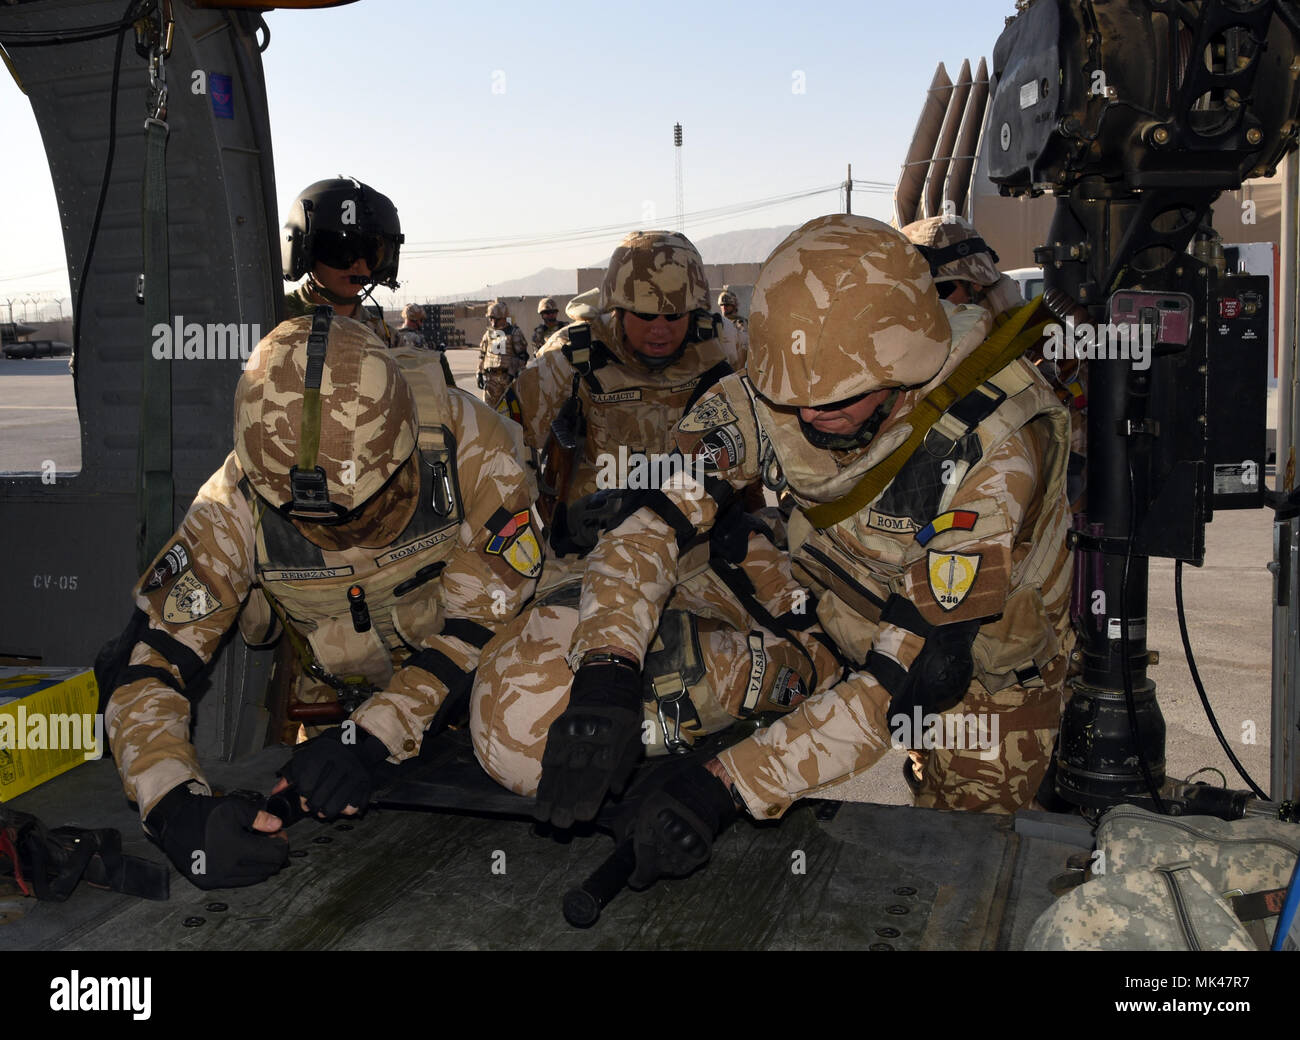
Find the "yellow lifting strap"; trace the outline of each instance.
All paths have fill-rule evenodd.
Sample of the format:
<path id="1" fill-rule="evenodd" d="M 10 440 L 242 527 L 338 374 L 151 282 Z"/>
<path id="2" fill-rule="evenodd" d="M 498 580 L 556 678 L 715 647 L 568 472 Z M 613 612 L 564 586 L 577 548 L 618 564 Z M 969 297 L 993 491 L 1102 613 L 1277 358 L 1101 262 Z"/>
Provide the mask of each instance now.
<path id="1" fill-rule="evenodd" d="M 861 480 L 842 499 L 803 508 L 803 512 L 815 529 L 825 529 L 855 514 L 879 496 L 922 443 L 931 427 L 955 404 L 1018 358 L 1041 337 L 1048 321 L 1027 325 L 1041 301 L 1041 295 L 1014 312 L 971 353 L 945 380 L 918 403 L 911 415 L 912 430 L 910 435 L 884 459 L 865 473 Z"/>

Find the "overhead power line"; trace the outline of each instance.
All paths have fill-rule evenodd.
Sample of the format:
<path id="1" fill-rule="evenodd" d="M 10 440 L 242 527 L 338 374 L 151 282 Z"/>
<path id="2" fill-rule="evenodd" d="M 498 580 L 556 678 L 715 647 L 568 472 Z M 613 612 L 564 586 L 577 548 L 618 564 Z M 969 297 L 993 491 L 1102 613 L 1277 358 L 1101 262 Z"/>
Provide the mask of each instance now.
<path id="1" fill-rule="evenodd" d="M 612 236 L 622 234 L 643 222 L 623 222 L 604 226 L 510 237 L 498 237 L 411 243 L 403 247 L 402 259 L 468 256 L 504 252 L 519 252 L 606 240 Z M 841 190 L 843 181 L 830 185 L 717 207 L 684 215 L 685 223 L 693 227 L 723 221 L 742 215 Z M 895 185 L 882 182 L 854 180 L 854 184 L 869 192 L 892 192 Z"/>

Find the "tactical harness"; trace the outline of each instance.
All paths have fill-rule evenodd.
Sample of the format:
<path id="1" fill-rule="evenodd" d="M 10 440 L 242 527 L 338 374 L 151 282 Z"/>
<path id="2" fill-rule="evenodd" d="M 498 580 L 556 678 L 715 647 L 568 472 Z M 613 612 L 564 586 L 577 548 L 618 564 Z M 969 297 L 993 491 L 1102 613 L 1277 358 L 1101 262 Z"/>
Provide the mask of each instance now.
<path id="1" fill-rule="evenodd" d="M 597 492 L 555 511 L 551 545 L 558 553 L 584 555 L 594 547 L 599 535 L 613 529 L 641 508 L 649 508 L 674 529 L 679 541 L 678 585 L 708 570 L 718 577 L 750 618 L 793 645 L 808 662 L 808 690 L 816 689 L 819 677 L 812 656 L 793 635 L 810 629 L 817 622 L 813 603 L 805 613 L 773 616 L 757 598 L 755 587 L 742 568 L 750 533 L 756 531 L 773 539 L 767 527 L 744 511 L 743 504 L 726 482 L 706 474 L 705 486 L 715 499 L 726 499 L 710 532 L 702 536 L 660 489 Z M 647 653 L 643 670 L 643 700 L 654 705 L 667 748 L 674 752 L 687 753 L 692 745 L 682 734 L 684 725 L 700 732 L 706 727 L 688 692 L 705 678 L 707 669 L 700 645 L 696 618 L 684 610 L 666 610 Z M 570 326 L 569 342 L 560 349 L 575 370 L 570 394 L 551 428 L 561 446 L 574 451 L 585 432 L 578 389 L 584 381 L 594 395 L 606 392 L 595 373 L 606 365 L 618 362 L 603 342 L 593 339 L 588 325 Z M 683 408 L 683 416 L 719 381 L 734 370 L 724 359 L 702 373 Z M 578 585 L 564 585 L 538 601 L 546 605 L 578 606 Z M 752 704 L 740 704 L 741 718 L 756 714 L 757 690 Z M 818 639 L 842 661 L 832 642 L 823 636 Z"/>
<path id="2" fill-rule="evenodd" d="M 439 651 L 417 649 L 415 632 L 434 620 L 430 597 L 414 600 L 402 598 L 440 575 L 456 546 L 464 511 L 455 462 L 456 441 L 448 425 L 450 404 L 446 384 L 425 351 L 394 351 L 390 355 L 400 365 L 417 403 L 420 488 L 416 509 L 405 529 L 389 546 L 372 551 L 372 564 L 326 566 L 322 550 L 303 536 L 288 519 L 270 509 L 250 491 L 246 478 L 239 483 L 256 517 L 256 588 L 283 628 L 305 673 L 337 691 L 341 709 L 348 714 L 390 679 L 397 657 L 428 670 L 453 691 L 466 682 L 465 674 Z M 463 619 L 446 620 L 441 629 L 480 648 L 492 637 L 488 629 Z M 245 638 L 256 644 L 260 637 L 253 593 L 240 620 Z M 315 628 L 306 636 L 296 618 L 313 620 Z M 344 660 L 357 671 L 338 674 Z"/>
<path id="3" fill-rule="evenodd" d="M 1048 323 L 1045 319 L 1029 326 L 1029 319 L 1039 307 L 1041 297 L 1014 312 L 939 385 L 919 402 L 909 417 L 913 429 L 908 438 L 876 466 L 872 467 L 848 494 L 836 501 L 803 508 L 803 512 L 815 528 L 822 530 L 850 517 L 874 501 L 927 439 L 933 426 L 942 437 L 953 443 L 993 413 L 1006 397 L 1005 393 L 989 381 L 1018 358 L 1041 337 Z"/>

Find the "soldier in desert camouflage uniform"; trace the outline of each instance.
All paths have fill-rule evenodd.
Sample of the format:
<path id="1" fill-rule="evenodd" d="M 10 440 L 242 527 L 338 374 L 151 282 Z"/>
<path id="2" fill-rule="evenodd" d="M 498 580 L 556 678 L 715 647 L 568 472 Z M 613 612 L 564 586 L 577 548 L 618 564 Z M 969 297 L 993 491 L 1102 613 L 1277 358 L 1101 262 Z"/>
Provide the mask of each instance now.
<path id="1" fill-rule="evenodd" d="M 488 327 L 481 338 L 478 385 L 484 392 L 484 401 L 491 407 L 495 408 L 517 375 L 529 361 L 528 344 L 521 329 L 509 321 L 509 312 L 504 302 L 496 300 L 487 307 Z"/>
<path id="2" fill-rule="evenodd" d="M 293 282 L 307 275 L 302 285 L 285 296 L 287 318 L 311 314 L 320 305 L 330 305 L 337 314 L 368 324 L 386 344 L 391 334 L 378 309 L 365 307 L 362 296 L 372 285 L 383 284 L 395 289 L 402 235 L 396 209 L 388 198 L 354 179 L 332 179 L 313 183 L 296 198 L 281 235 L 283 279 Z"/>
<path id="3" fill-rule="evenodd" d="M 559 308 L 554 298 L 545 296 L 538 304 L 538 313 L 542 318 L 542 322 L 535 327 L 532 337 L 532 351 L 533 357 L 539 352 L 549 338 L 561 329 L 564 325 L 557 320 Z"/>
<path id="4" fill-rule="evenodd" d="M 725 286 L 717 299 L 722 318 L 722 327 L 720 335 L 724 342 L 735 345 L 730 349 L 742 358 L 748 353 L 749 339 L 746 322 L 739 316 L 738 296 Z"/>
<path id="5" fill-rule="evenodd" d="M 391 343 L 392 349 L 427 349 L 422 327 L 424 316 L 423 308 L 415 304 L 407 304 L 402 309 L 403 324 L 393 334 Z"/>
<path id="6" fill-rule="evenodd" d="M 1016 282 L 996 269 L 997 255 L 968 220 L 956 216 L 928 218 L 908 225 L 902 231 L 928 260 L 940 296 L 954 303 L 976 303 L 988 310 L 996 322 L 1023 305 L 1024 301 Z M 1044 357 L 1038 344 L 1029 358 L 1053 386 L 1059 398 L 1070 410 L 1071 428 L 1071 450 L 1067 481 L 1067 494 L 1074 512 L 1082 512 L 1086 473 L 1087 412 L 1086 407 L 1086 363 L 1077 360 L 1057 361 Z"/>
<path id="7" fill-rule="evenodd" d="M 366 806 L 372 770 L 384 759 L 399 761 L 416 755 L 426 728 L 448 696 L 465 696 L 482 648 L 530 594 L 541 567 L 541 547 L 525 521 L 531 500 L 516 429 L 468 394 L 447 388 L 426 356 L 392 353 L 365 326 L 321 308 L 314 316 L 284 321 L 257 346 L 237 387 L 235 450 L 200 490 L 183 523 L 136 586 L 133 621 L 120 643 L 130 660 L 115 680 L 106 714 L 109 738 L 128 796 L 137 802 L 148 831 L 182 872 L 202 888 L 256 883 L 283 866 L 288 844 L 267 836 L 280 822 L 240 798 L 213 798 L 189 740 L 190 706 L 185 693 L 237 619 L 249 642 L 266 641 L 282 625 L 304 664 L 296 700 L 349 720 L 300 746 L 285 772 L 310 810 L 327 817 Z M 206 873 L 193 873 L 196 850 L 206 855 Z"/>
<path id="8" fill-rule="evenodd" d="M 500 407 L 522 422 L 525 442 L 537 453 L 558 450 L 551 429 L 556 420 L 586 431 L 562 485 L 546 489 L 558 499 L 551 523 L 554 554 L 548 559 L 536 599 L 485 651 L 474 689 L 470 726 L 480 763 L 501 783 L 522 794 L 538 793 L 538 816 L 561 826 L 594 816 L 607 789 L 633 767 L 645 732 L 649 755 L 684 749 L 699 737 L 759 712 L 786 712 L 811 689 L 834 681 L 840 669 L 781 553 L 735 513 L 713 542 L 701 537 L 675 567 L 676 586 L 643 668 L 614 661 L 594 665 L 575 680 L 564 659 L 575 624 L 584 550 L 593 543 L 602 505 L 630 510 L 631 494 L 607 490 L 623 486 L 613 471 L 618 460 L 668 458 L 673 424 L 694 399 L 736 366 L 713 335 L 704 267 L 693 245 L 680 234 L 658 231 L 632 233 L 614 252 L 602 285 L 598 313 L 563 330 L 521 374 Z M 614 698 L 586 697 L 593 674 L 619 686 Z M 652 495 L 658 478 L 640 485 Z"/>
<path id="9" fill-rule="evenodd" d="M 415 304 L 406 304 L 402 310 L 403 324 L 393 335 L 391 345 L 394 350 L 416 350 L 425 352 L 425 357 L 429 356 L 430 348 L 425 338 L 422 326 L 425 316 L 423 308 Z M 456 386 L 454 376 L 446 359 L 445 350 L 435 349 L 444 378 L 449 387 Z"/>
<path id="10" fill-rule="evenodd" d="M 690 871 L 707 859 L 712 839 L 737 805 L 761 819 L 780 817 L 797 798 L 873 765 L 914 720 L 977 721 L 998 740 L 983 751 L 972 738 L 924 748 L 920 731 L 898 743 L 925 751 L 925 780 L 915 799 L 920 806 L 1005 812 L 1029 804 L 1046 770 L 1059 719 L 1071 633 L 1068 616 L 1069 568 L 1064 489 L 1068 417 L 1034 367 L 1018 355 L 1043 328 L 1028 306 L 990 336 L 991 318 L 982 308 L 940 303 L 926 263 L 898 232 L 867 218 L 838 215 L 816 219 L 793 233 L 766 261 L 755 287 L 748 371 L 725 379 L 678 424 L 682 451 L 704 452 L 719 483 L 692 499 L 689 486 L 664 492 L 672 509 L 644 508 L 600 541 L 588 560 L 570 663 L 580 669 L 590 654 L 619 654 L 638 661 L 651 638 L 680 553 L 681 527 L 708 529 L 727 493 L 761 474 L 769 486 L 786 485 L 798 504 L 789 538 L 795 571 L 817 592 L 820 623 L 855 666 L 845 681 L 703 765 L 680 770 L 643 802 L 632 829 L 638 848 L 637 884 Z"/>

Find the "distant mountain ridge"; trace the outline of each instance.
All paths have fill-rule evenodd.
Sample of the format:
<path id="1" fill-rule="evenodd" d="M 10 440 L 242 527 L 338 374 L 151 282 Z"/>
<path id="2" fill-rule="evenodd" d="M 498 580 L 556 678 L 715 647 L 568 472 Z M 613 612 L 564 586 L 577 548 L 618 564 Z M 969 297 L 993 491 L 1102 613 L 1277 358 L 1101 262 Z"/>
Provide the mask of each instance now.
<path id="1" fill-rule="evenodd" d="M 788 225 L 774 228 L 748 229 L 726 232 L 700 239 L 695 242 L 706 264 L 758 263 L 763 261 L 772 251 L 797 225 Z M 575 291 L 577 270 L 546 267 L 528 276 L 491 284 L 493 296 L 525 296 L 558 294 L 569 295 Z M 484 288 L 473 289 L 439 298 L 445 300 L 476 299 L 484 297 Z M 606 255 L 586 266 L 603 267 L 608 259 Z"/>

